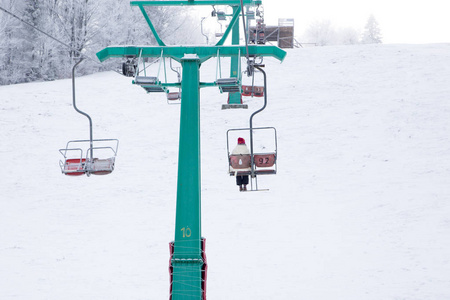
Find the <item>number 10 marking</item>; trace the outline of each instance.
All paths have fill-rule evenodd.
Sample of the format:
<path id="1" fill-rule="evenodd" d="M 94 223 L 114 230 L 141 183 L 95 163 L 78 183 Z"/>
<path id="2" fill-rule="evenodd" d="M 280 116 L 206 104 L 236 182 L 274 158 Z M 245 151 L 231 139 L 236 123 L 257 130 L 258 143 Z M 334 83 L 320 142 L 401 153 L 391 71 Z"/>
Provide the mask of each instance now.
<path id="1" fill-rule="evenodd" d="M 190 237 L 191 235 L 191 230 L 188 226 L 187 228 L 183 227 L 181 230 L 183 233 L 183 238 Z"/>

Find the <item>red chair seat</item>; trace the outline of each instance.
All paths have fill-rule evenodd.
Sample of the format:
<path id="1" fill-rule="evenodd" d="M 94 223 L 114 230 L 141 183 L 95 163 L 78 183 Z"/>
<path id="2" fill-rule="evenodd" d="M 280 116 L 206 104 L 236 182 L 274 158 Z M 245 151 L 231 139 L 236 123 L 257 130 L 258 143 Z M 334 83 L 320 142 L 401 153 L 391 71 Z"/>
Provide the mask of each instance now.
<path id="1" fill-rule="evenodd" d="M 64 171 L 65 175 L 73 176 L 77 176 L 84 175 L 85 173 L 84 167 L 86 159 L 82 158 L 84 159 L 66 159 L 64 166 Z"/>
<path id="2" fill-rule="evenodd" d="M 243 85 L 242 88 L 243 92 L 242 93 L 243 96 L 252 96 L 252 92 L 254 97 L 263 97 L 264 95 L 264 87 L 260 86 L 247 86 Z"/>
<path id="3" fill-rule="evenodd" d="M 274 165 L 275 161 L 276 158 L 275 153 L 271 153 L 267 154 L 255 154 L 254 157 L 254 162 L 256 167 L 261 167 L 266 168 L 271 167 Z"/>
<path id="4" fill-rule="evenodd" d="M 179 92 L 171 92 L 167 94 L 167 99 L 170 100 L 178 100 L 182 97 L 181 96 Z"/>

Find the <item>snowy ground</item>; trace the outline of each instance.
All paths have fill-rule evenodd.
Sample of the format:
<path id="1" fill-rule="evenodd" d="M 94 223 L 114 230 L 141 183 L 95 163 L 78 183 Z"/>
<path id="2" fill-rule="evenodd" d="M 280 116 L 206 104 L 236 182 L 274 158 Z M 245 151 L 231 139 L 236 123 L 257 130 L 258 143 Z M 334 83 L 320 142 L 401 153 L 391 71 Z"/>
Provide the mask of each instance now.
<path id="1" fill-rule="evenodd" d="M 248 99 L 249 110 L 220 110 L 227 97 L 214 88 L 202 89 L 202 233 L 207 239 L 208 276 L 207 299 L 356 299 L 450 299 L 450 107 L 450 44 L 434 45 L 377 45 L 310 48 L 290 50 L 283 64 L 266 58 L 269 81 L 269 104 L 266 110 L 255 118 L 255 126 L 276 126 L 278 133 L 278 175 L 260 178 L 260 187 L 270 188 L 270 192 L 240 193 L 227 173 L 226 131 L 231 128 L 248 127 L 248 116 L 263 104 L 259 98 Z M 78 78 L 77 83 L 78 106 L 93 116 L 95 138 L 118 138 L 120 143 L 116 169 L 111 175 L 72 178 L 62 175 L 58 167 L 59 151 L 68 140 L 88 138 L 88 122 L 71 108 L 71 80 L 0 87 L 0 161 L 3 168 L 0 184 L 1 199 L 0 224 L 0 299 L 40 300 L 117 299 L 169 299 L 168 242 L 174 237 L 179 106 L 167 105 L 163 95 L 149 95 L 141 88 L 131 85 L 131 80 L 111 72 Z M 203 79 L 214 78 L 215 60 L 201 67 Z"/>

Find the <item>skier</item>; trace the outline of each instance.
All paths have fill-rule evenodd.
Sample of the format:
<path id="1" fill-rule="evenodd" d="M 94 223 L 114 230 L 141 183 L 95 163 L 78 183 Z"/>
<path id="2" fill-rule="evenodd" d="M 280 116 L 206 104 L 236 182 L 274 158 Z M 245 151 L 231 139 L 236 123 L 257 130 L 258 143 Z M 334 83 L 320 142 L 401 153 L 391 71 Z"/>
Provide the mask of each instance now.
<path id="1" fill-rule="evenodd" d="M 232 155 L 250 155 L 249 149 L 246 146 L 244 138 L 240 137 L 238 139 L 238 143 L 232 152 Z M 246 191 L 247 189 L 247 185 L 249 181 L 248 175 L 236 175 L 236 183 L 239 187 L 240 192 L 241 191 Z"/>

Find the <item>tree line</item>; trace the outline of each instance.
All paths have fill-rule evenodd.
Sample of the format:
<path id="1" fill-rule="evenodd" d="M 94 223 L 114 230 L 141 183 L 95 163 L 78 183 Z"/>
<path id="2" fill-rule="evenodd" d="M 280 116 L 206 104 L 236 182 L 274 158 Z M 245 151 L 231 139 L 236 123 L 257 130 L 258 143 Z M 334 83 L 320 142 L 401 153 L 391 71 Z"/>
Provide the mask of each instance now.
<path id="1" fill-rule="evenodd" d="M 156 41 L 139 9 L 131 7 L 128 0 L 0 0 L 0 7 L 14 14 L 24 22 L 0 10 L 0 85 L 37 81 L 53 80 L 70 77 L 73 64 L 83 55 L 92 58 L 89 63 L 83 63 L 78 70 L 78 74 L 86 74 L 109 69 L 119 69 L 120 64 L 115 59 L 99 64 L 94 53 L 110 45 L 155 45 Z M 185 7 L 146 7 L 147 12 L 151 17 L 152 23 L 166 44 L 194 44 L 203 42 L 204 38 L 200 31 L 200 23 L 191 10 Z M 314 22 L 306 31 L 303 41 L 310 41 L 320 46 L 338 44 L 381 43 L 381 33 L 375 18 L 371 15 L 362 35 L 354 29 L 348 28 L 336 30 L 329 21 Z"/>
<path id="2" fill-rule="evenodd" d="M 139 9 L 130 7 L 129 1 L 114 0 L 0 0 L 0 6 L 22 19 L 25 23 L 0 10 L 0 85 L 47 80 L 53 80 L 70 77 L 71 67 L 82 55 L 92 58 L 89 63 L 81 64 L 79 70 L 80 74 L 87 74 L 116 67 L 120 64 L 116 61 L 100 64 L 96 62 L 95 53 L 104 48 L 111 45 L 125 45 L 140 44 L 149 45 L 156 44 L 153 36 Z M 147 12 L 152 18 L 152 22 L 160 35 L 167 44 L 181 43 L 188 41 L 193 44 L 201 38 L 192 29 L 199 26 L 190 16 L 189 11 L 171 7 L 147 7 Z M 40 29 L 35 30 L 31 26 Z"/>
<path id="3" fill-rule="evenodd" d="M 370 15 L 362 33 L 356 29 L 351 27 L 341 28 L 335 28 L 329 20 L 316 21 L 310 24 L 306 30 L 302 39 L 304 41 L 315 44 L 319 46 L 334 45 L 372 44 L 377 43 L 382 43 L 382 35 L 378 23 L 373 15 Z"/>

